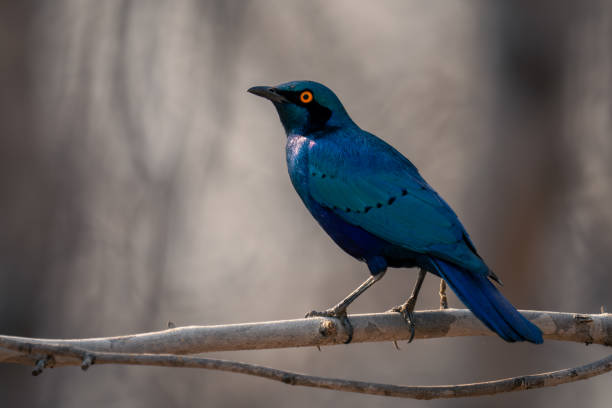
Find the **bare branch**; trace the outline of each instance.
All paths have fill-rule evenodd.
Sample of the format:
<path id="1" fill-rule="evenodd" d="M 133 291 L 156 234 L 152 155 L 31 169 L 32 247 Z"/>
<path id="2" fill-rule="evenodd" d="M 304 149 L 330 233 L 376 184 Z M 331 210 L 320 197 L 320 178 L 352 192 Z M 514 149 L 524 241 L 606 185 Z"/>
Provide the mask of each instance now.
<path id="1" fill-rule="evenodd" d="M 290 384 L 369 394 L 421 399 L 447 398 L 484 395 L 535 388 L 547 387 L 589 378 L 612 370 L 612 355 L 585 366 L 551 372 L 472 384 L 440 386 L 401 386 L 309 376 L 250 364 L 176 355 L 218 351 L 331 345 L 343 343 L 347 335 L 334 318 L 312 318 L 283 321 L 215 326 L 194 326 L 175 328 L 163 331 L 116 337 L 62 340 L 36 339 L 0 335 L 0 361 L 34 365 L 33 374 L 38 375 L 47 367 L 77 365 L 85 370 L 94 364 L 119 364 L 185 367 L 221 370 L 257 376 Z M 521 311 L 527 318 L 541 328 L 546 339 L 612 345 L 612 315 L 605 313 L 591 315 L 536 311 Z M 416 338 L 454 337 L 459 336 L 493 335 L 467 310 L 457 309 L 415 312 Z M 350 315 L 354 333 L 353 342 L 393 341 L 410 338 L 410 331 L 402 318 L 396 313 Z"/>
<path id="2" fill-rule="evenodd" d="M 334 345 L 343 343 L 348 335 L 336 319 L 322 318 L 292 320 L 212 326 L 193 326 L 179 327 L 162 331 L 114 337 L 64 340 L 32 339 L 0 335 L 0 362 L 17 362 L 15 353 L 2 350 L 3 341 L 12 340 L 25 341 L 32 344 L 50 344 L 76 347 L 92 351 L 130 353 L 173 354 L 194 354 L 206 352 Z M 542 330 L 545 339 L 608 345 L 612 345 L 612 317 L 609 313 L 595 314 L 581 314 L 537 311 L 520 311 Z M 415 312 L 416 339 L 447 337 L 493 335 L 468 309 L 445 309 Z M 349 315 L 354 331 L 352 343 L 369 342 L 380 342 L 406 340 L 410 337 L 410 330 L 398 313 Z"/>
<path id="3" fill-rule="evenodd" d="M 114 364 L 175 367 L 210 369 L 245 374 L 260 377 L 293 385 L 321 388 L 339 391 L 417 399 L 434 399 L 479 396 L 554 386 L 585 379 L 612 371 L 612 355 L 593 363 L 578 367 L 550 372 L 471 384 L 435 386 L 403 386 L 311 376 L 257 365 L 230 361 L 174 355 L 92 352 L 75 347 L 37 344 L 24 346 L 11 343 L 9 347 L 14 350 L 24 351 L 26 347 L 31 355 L 45 356 L 37 359 L 32 375 L 39 375 L 45 367 L 53 367 L 55 363 L 54 356 L 71 357 L 68 364 L 77 366 L 82 359 L 81 368 L 85 370 L 94 364 Z M 4 346 L 8 343 L 3 340 Z"/>

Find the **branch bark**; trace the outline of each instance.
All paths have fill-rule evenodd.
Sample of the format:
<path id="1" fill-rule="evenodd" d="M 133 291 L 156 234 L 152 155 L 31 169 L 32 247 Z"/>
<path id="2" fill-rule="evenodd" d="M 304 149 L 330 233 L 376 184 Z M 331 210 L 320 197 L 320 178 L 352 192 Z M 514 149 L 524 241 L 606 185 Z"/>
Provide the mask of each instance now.
<path id="1" fill-rule="evenodd" d="M 156 332 L 114 337 L 64 340 L 38 339 L 0 335 L 0 362 L 33 365 L 35 376 L 46 367 L 78 365 L 85 369 L 92 364 L 120 364 L 186 367 L 222 370 L 258 376 L 291 384 L 370 394 L 425 399 L 473 396 L 551 386 L 584 379 L 612 371 L 612 355 L 593 363 L 584 366 L 552 372 L 473 384 L 428 387 L 390 385 L 311 376 L 242 363 L 193 357 L 184 357 L 176 354 L 193 354 L 212 351 L 249 350 L 269 348 L 316 346 L 342 344 L 348 335 L 336 319 L 320 318 L 214 326 L 188 326 Z M 608 346 L 612 345 L 612 315 L 607 313 L 595 314 L 581 314 L 535 311 L 521 311 L 525 316 L 542 329 L 545 339 L 599 344 Z M 466 309 L 446 309 L 415 312 L 416 338 L 454 337 L 459 336 L 494 335 Z M 408 339 L 411 332 L 398 313 L 380 313 L 349 316 L 354 329 L 353 342 L 395 341 Z"/>

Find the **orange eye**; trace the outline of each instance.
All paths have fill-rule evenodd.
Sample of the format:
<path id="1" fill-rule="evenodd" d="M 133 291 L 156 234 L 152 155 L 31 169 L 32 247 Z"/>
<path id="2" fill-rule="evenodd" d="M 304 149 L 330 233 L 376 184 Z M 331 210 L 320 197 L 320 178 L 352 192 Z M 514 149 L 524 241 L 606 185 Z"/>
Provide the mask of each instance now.
<path id="1" fill-rule="evenodd" d="M 313 96 L 312 92 L 307 90 L 308 91 L 303 91 L 300 95 L 300 100 L 301 102 L 306 104 L 311 102 L 313 100 Z"/>

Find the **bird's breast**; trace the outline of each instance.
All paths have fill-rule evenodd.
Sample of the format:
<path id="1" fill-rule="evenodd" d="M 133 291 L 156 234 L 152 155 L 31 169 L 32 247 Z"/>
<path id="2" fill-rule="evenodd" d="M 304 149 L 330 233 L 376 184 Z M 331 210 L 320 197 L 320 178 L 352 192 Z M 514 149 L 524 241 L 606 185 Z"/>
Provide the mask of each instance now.
<path id="1" fill-rule="evenodd" d="M 300 135 L 292 135 L 287 138 L 286 152 L 286 156 L 289 175 L 293 185 L 300 197 L 306 202 L 308 194 L 308 175 L 309 159 L 308 154 L 310 149 L 315 142 L 311 139 Z"/>

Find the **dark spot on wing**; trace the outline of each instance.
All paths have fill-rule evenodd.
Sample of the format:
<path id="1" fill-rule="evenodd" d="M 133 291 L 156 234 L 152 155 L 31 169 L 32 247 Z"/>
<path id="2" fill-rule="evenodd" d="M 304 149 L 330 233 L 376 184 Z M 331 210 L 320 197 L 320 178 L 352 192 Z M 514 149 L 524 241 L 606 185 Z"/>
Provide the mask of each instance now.
<path id="1" fill-rule="evenodd" d="M 478 253 L 476 249 L 469 239 L 466 235 L 465 232 L 462 236 L 462 240 L 475 255 L 482 259 Z M 461 242 L 460 240 L 459 242 Z"/>
<path id="2" fill-rule="evenodd" d="M 357 210 L 349 208 L 350 207 L 345 207 L 344 210 L 347 213 L 353 212 L 357 214 L 366 213 L 368 213 L 372 208 L 373 210 L 373 206 L 366 206 L 361 210 L 357 209 Z M 397 199 L 397 197 L 393 196 L 388 199 L 387 204 L 388 205 L 392 205 Z M 375 204 L 376 208 L 382 208 L 383 204 L 379 202 Z M 403 196 L 407 195 L 407 191 L 406 189 L 402 189 L 402 194 Z M 337 210 L 338 208 L 335 204 L 332 208 L 333 210 Z M 322 173 L 321 178 L 325 178 L 326 176 L 327 175 L 323 174 Z M 330 176 L 331 179 L 334 176 Z M 475 248 L 474 251 L 475 253 Z"/>

